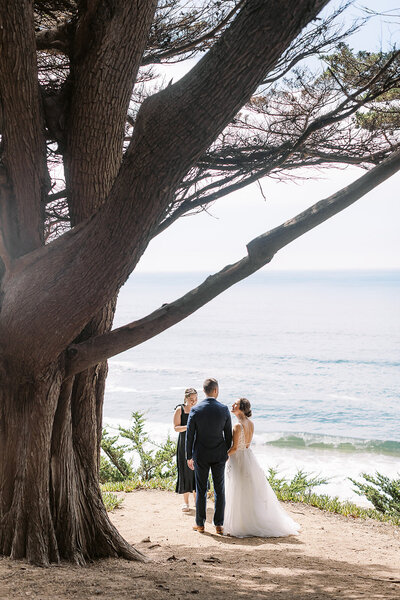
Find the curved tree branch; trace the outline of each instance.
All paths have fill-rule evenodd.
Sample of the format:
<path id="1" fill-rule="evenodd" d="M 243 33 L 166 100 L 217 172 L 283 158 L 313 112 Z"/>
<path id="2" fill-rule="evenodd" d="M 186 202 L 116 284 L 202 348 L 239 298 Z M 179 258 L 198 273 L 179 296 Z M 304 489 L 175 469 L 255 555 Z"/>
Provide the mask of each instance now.
<path id="1" fill-rule="evenodd" d="M 146 317 L 103 335 L 91 339 L 80 344 L 71 345 L 68 349 L 69 362 L 66 372 L 68 377 L 112 356 L 142 343 L 181 321 L 237 282 L 247 277 L 271 261 L 274 255 L 281 249 L 296 239 L 319 225 L 355 202 L 378 185 L 400 170 L 400 150 L 387 159 L 351 184 L 327 198 L 322 200 L 283 224 L 257 237 L 247 244 L 248 255 L 234 264 L 227 266 L 219 272 L 209 277 L 199 286 L 172 303 L 166 304 Z"/>

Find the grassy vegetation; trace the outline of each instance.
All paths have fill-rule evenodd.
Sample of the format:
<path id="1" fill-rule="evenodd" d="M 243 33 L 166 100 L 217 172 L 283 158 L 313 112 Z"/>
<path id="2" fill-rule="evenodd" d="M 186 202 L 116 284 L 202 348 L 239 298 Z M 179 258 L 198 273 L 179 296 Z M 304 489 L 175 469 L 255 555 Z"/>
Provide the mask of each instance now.
<path id="1" fill-rule="evenodd" d="M 317 477 L 313 477 L 299 470 L 292 480 L 287 480 L 284 478 L 279 478 L 276 470 L 270 468 L 267 478 L 269 481 L 277 496 L 282 501 L 289 502 L 303 503 L 330 512 L 343 515 L 349 517 L 367 519 L 369 518 L 383 522 L 388 522 L 396 525 L 400 525 L 400 514 L 397 515 L 391 512 L 368 508 L 363 508 L 349 501 L 343 501 L 336 497 L 332 497 L 325 494 L 317 494 L 312 491 L 314 487 L 325 484 L 328 480 Z"/>
<path id="2" fill-rule="evenodd" d="M 176 478 L 171 478 L 155 477 L 149 480 L 143 480 L 138 477 L 133 478 L 122 481 L 110 481 L 101 485 L 102 492 L 131 492 L 135 490 L 152 489 L 157 489 L 171 491 L 175 491 Z"/>
<path id="3" fill-rule="evenodd" d="M 396 525 L 400 525 L 400 519 L 388 514 L 384 514 L 374 509 L 367 508 L 363 508 L 349 501 L 342 501 L 337 497 L 332 497 L 327 495 L 311 493 L 299 494 L 294 494 L 282 493 L 278 491 L 277 495 L 280 500 L 303 503 L 330 512 L 343 515 L 349 517 L 367 519 L 371 518 L 378 521 L 390 523 Z"/>
<path id="4" fill-rule="evenodd" d="M 102 490 L 102 495 L 103 501 L 107 511 L 110 512 L 121 505 L 123 501 L 123 499 L 118 498 L 116 495 L 109 492 L 105 491 Z"/>
<path id="5" fill-rule="evenodd" d="M 337 497 L 333 497 L 323 494 L 317 494 L 312 491 L 313 488 L 320 479 L 310 476 L 306 473 L 299 471 L 292 480 L 278 479 L 275 469 L 270 469 L 268 479 L 279 500 L 287 502 L 303 503 L 329 512 L 343 515 L 347 517 L 367 519 L 371 519 L 396 525 L 400 525 L 400 517 L 391 514 L 383 513 L 375 509 L 363 508 L 349 501 L 342 501 Z M 169 491 L 175 491 L 175 478 L 154 478 L 150 480 L 142 480 L 138 477 L 124 481 L 108 482 L 101 486 L 104 496 L 117 498 L 112 492 L 131 492 L 135 490 L 152 489 L 157 489 Z M 121 500 L 114 505 L 107 503 L 107 510 L 112 510 L 120 505 Z M 209 496 L 213 495 L 212 484 L 210 487 Z"/>

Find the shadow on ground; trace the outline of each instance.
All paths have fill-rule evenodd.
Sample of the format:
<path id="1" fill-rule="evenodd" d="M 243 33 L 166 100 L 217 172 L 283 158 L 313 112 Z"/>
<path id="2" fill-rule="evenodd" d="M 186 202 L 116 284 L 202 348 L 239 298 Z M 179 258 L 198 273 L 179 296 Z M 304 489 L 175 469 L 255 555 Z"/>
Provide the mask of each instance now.
<path id="1" fill-rule="evenodd" d="M 234 548 L 235 540 L 220 537 L 221 543 L 199 548 L 155 544 L 146 554 L 153 559 L 149 563 L 143 564 L 114 559 L 102 560 L 82 568 L 65 565 L 42 570 L 26 564 L 5 559 L 0 561 L 0 598 L 22 598 L 53 599 L 76 598 L 87 600 L 97 598 L 146 600 L 150 599 L 186 598 L 196 595 L 203 600 L 237 598 L 266 598 L 284 600 L 304 600 L 308 599 L 329 600 L 357 600 L 363 598 L 367 600 L 398 600 L 400 593 L 400 580 L 379 575 L 380 565 L 373 565 L 361 567 L 339 560 L 327 560 L 323 557 L 315 558 L 300 553 L 299 545 L 286 538 L 284 544 L 275 539 L 266 540 L 248 539 L 248 545 L 243 546 L 243 540 L 237 541 L 240 548 Z M 145 552 L 146 544 L 142 543 L 137 546 Z"/>

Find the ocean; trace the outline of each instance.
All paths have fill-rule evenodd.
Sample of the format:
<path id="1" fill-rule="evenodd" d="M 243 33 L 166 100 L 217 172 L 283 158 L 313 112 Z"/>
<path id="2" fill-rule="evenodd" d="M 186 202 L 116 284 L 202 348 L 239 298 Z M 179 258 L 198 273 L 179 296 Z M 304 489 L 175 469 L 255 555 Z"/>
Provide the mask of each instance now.
<path id="1" fill-rule="evenodd" d="M 195 387 L 202 399 L 202 382 L 207 377 L 216 377 L 220 385 L 220 400 L 230 406 L 238 397 L 247 397 L 252 405 L 255 430 L 253 449 L 264 468 L 275 467 L 284 476 L 291 477 L 298 469 L 330 478 L 329 483 L 315 490 L 368 506 L 368 502 L 354 493 L 349 477 L 359 479 L 362 472 L 373 474 L 378 471 L 391 477 L 400 477 L 400 429 L 399 425 L 400 373 L 400 271 L 364 271 L 292 272 L 263 270 L 235 286 L 177 325 L 153 339 L 110 360 L 104 408 L 104 423 L 112 432 L 118 424 L 127 425 L 132 411 L 143 411 L 146 415 L 148 431 L 155 440 L 162 441 L 169 433 L 174 436 L 172 418 L 175 406 L 183 401 L 183 392 L 186 387 Z M 164 303 L 174 300 L 202 282 L 207 275 L 199 273 L 139 273 L 133 275 L 121 290 L 115 320 L 117 327 L 144 316 Z"/>

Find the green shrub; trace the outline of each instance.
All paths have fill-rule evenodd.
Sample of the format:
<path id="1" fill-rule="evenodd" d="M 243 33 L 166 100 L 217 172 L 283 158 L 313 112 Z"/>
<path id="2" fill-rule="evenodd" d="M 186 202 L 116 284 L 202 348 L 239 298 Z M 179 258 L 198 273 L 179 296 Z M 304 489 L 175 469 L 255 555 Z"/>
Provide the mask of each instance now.
<path id="1" fill-rule="evenodd" d="M 289 481 L 283 477 L 279 477 L 276 469 L 270 467 L 267 477 L 279 500 L 289 502 L 303 503 L 330 512 L 343 515 L 348 517 L 368 519 L 369 518 L 380 521 L 389 522 L 398 525 L 400 524 L 400 515 L 388 512 L 384 513 L 374 509 L 367 508 L 363 508 L 349 501 L 342 501 L 337 497 L 331 497 L 325 494 L 317 494 L 312 491 L 314 487 L 327 483 L 330 480 L 318 477 L 313 477 L 299 469 L 293 479 Z"/>
<path id="2" fill-rule="evenodd" d="M 100 482 L 103 483 L 107 481 L 121 481 L 132 476 L 133 473 L 131 461 L 127 461 L 125 458 L 125 454 L 130 446 L 126 445 L 117 445 L 118 438 L 119 436 L 110 437 L 106 429 L 103 429 L 102 436 L 101 447 L 107 458 L 101 455 L 100 464 Z"/>
<path id="3" fill-rule="evenodd" d="M 354 490 L 359 496 L 364 496 L 372 503 L 376 510 L 385 515 L 388 515 L 400 520 L 400 479 L 392 479 L 377 472 L 375 476 L 364 473 L 361 474 L 365 481 L 361 482 L 349 478 L 355 486 Z"/>
<path id="4" fill-rule="evenodd" d="M 117 468 L 113 466 L 109 460 L 105 456 L 100 456 L 100 464 L 99 477 L 100 483 L 104 483 L 108 481 L 123 481 L 125 478 Z"/>
<path id="5" fill-rule="evenodd" d="M 307 473 L 302 470 L 298 470 L 292 480 L 288 480 L 282 477 L 278 477 L 278 472 L 275 468 L 269 467 L 267 478 L 275 493 L 282 495 L 291 496 L 297 494 L 303 494 L 310 493 L 314 487 L 328 483 L 329 479 L 316 476 L 312 476 L 312 474 Z"/>
<path id="6" fill-rule="evenodd" d="M 144 480 L 138 477 L 135 477 L 131 479 L 123 481 L 109 481 L 101 485 L 102 492 L 130 492 L 143 489 L 158 489 L 170 491 L 175 491 L 176 479 L 164 477 L 153 478 L 149 480 Z"/>
<path id="7" fill-rule="evenodd" d="M 177 444 L 168 436 L 166 441 L 162 444 L 158 444 L 150 439 L 145 430 L 145 420 L 144 413 L 138 412 L 132 412 L 132 424 L 130 428 L 118 427 L 119 436 L 110 437 L 107 430 L 103 430 L 101 447 L 106 456 L 101 456 L 100 471 L 100 483 L 124 481 L 135 479 L 148 481 L 159 478 L 176 478 L 177 473 L 175 455 L 176 457 Z M 138 467 L 134 469 L 132 460 L 126 460 L 125 455 L 130 452 L 139 459 Z M 116 445 L 119 437 L 127 439 L 128 443 L 121 445 Z"/>
<path id="8" fill-rule="evenodd" d="M 119 498 L 114 494 L 104 491 L 102 491 L 102 496 L 103 502 L 108 513 L 109 512 L 110 512 L 121 505 L 123 501 L 123 499 Z"/>
<path id="9" fill-rule="evenodd" d="M 145 422 L 144 413 L 138 412 L 132 412 L 133 425 L 128 429 L 118 427 L 120 435 L 131 442 L 127 447 L 134 451 L 139 457 L 139 466 L 134 473 L 145 480 L 150 480 L 156 477 L 170 477 L 176 475 L 176 464 L 175 457 L 177 449 L 177 444 L 168 436 L 166 441 L 162 444 L 158 444 L 151 440 L 145 430 Z"/>

